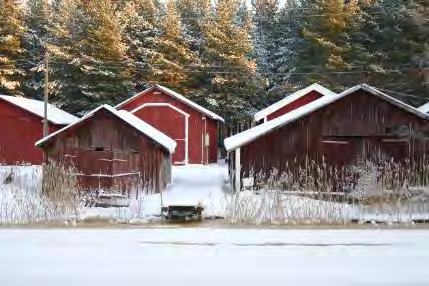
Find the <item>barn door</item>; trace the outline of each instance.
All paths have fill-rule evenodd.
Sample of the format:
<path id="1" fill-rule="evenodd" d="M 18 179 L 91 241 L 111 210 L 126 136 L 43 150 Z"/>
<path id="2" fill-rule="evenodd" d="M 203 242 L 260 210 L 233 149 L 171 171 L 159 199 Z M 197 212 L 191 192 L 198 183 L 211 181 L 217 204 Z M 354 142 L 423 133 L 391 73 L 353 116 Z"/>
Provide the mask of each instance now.
<path id="1" fill-rule="evenodd" d="M 177 142 L 177 146 L 175 152 L 172 157 L 173 164 L 184 164 L 188 163 L 188 121 L 189 115 L 185 112 L 176 107 L 171 104 L 165 103 L 146 103 L 141 106 L 132 112 L 136 116 L 154 127 Z"/>

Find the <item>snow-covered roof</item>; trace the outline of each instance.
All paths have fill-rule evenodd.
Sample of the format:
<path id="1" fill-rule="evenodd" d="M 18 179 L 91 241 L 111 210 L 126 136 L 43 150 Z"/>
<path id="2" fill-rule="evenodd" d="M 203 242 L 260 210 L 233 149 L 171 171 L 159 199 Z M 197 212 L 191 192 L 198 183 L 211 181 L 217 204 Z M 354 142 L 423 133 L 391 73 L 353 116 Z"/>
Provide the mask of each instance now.
<path id="1" fill-rule="evenodd" d="M 427 113 L 429 112 L 429 102 L 419 107 L 418 110 L 422 112 Z"/>
<path id="2" fill-rule="evenodd" d="M 102 109 L 106 110 L 130 125 L 143 134 L 154 140 L 167 149 L 170 153 L 174 152 L 177 143 L 172 139 L 152 126 L 135 116 L 127 111 L 123 110 L 119 111 L 112 107 L 108 105 L 103 105 L 90 112 L 80 119 L 69 125 L 49 135 L 35 143 L 36 146 L 39 146 L 59 134 L 78 124 L 87 119 Z"/>
<path id="3" fill-rule="evenodd" d="M 4 100 L 39 117 L 44 119 L 44 102 L 32 99 L 21 97 L 2 95 L 0 95 L 0 99 Z M 48 121 L 55 124 L 62 125 L 67 125 L 75 122 L 78 118 L 65 111 L 58 108 L 53 105 L 48 104 L 48 109 L 47 113 L 48 117 Z"/>
<path id="4" fill-rule="evenodd" d="M 339 94 L 329 96 L 325 96 L 318 99 L 292 111 L 272 120 L 225 139 L 224 144 L 227 151 L 230 151 L 238 148 L 278 128 L 288 124 L 305 116 L 344 97 L 357 91 L 362 89 L 391 103 L 401 108 L 422 118 L 428 119 L 429 115 L 422 112 L 417 109 L 382 92 L 373 87 L 365 84 L 361 84 L 351 88 Z"/>
<path id="5" fill-rule="evenodd" d="M 323 96 L 332 96 L 337 94 L 330 90 L 316 83 L 314 83 L 287 96 L 281 100 L 256 113 L 254 116 L 254 121 L 258 122 L 274 112 L 289 104 L 306 95 L 311 92 L 315 91 L 319 93 Z"/>
<path id="6" fill-rule="evenodd" d="M 114 108 L 118 108 L 117 109 L 121 107 L 127 103 L 132 101 L 141 96 L 142 96 L 155 88 L 157 88 L 167 94 L 177 99 L 183 103 L 197 110 L 214 119 L 219 121 L 224 122 L 224 119 L 218 115 L 203 107 L 188 99 L 182 95 L 166 87 L 157 84 L 137 94 L 121 103 Z"/>

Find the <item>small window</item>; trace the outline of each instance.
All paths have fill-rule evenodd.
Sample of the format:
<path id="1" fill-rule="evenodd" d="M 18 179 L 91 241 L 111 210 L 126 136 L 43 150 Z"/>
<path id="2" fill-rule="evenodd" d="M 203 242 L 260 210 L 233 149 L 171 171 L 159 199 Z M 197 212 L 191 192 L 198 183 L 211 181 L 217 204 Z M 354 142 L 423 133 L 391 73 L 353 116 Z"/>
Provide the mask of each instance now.
<path id="1" fill-rule="evenodd" d="M 95 147 L 95 151 L 104 151 L 104 147 Z"/>
<path id="2" fill-rule="evenodd" d="M 385 127 L 385 133 L 390 134 L 394 133 L 395 129 L 394 127 L 388 126 L 390 127 Z"/>

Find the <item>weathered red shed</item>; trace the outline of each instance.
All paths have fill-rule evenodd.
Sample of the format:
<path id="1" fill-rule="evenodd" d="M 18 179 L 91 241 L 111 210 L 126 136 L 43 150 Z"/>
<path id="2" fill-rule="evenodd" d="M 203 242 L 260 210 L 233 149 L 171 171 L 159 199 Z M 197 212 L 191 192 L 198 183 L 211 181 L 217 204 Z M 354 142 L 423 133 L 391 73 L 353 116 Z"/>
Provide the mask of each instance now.
<path id="1" fill-rule="evenodd" d="M 311 162 L 331 168 L 337 169 L 354 164 L 359 157 L 364 155 L 369 158 L 375 158 L 376 162 L 384 161 L 405 162 L 427 158 L 428 153 L 429 126 L 428 115 L 367 85 L 359 85 L 336 95 L 323 97 L 277 118 L 235 135 L 225 140 L 225 146 L 230 156 L 230 171 L 238 190 L 241 186 L 240 181 L 242 177 L 248 177 L 250 173 L 259 173 L 268 174 L 275 169 L 282 173 L 285 169 L 294 170 L 298 177 L 299 168 L 307 165 Z"/>
<path id="2" fill-rule="evenodd" d="M 273 119 L 285 114 L 298 108 L 311 102 L 324 96 L 331 96 L 335 95 L 335 93 L 324 87 L 316 83 L 304 88 L 299 90 L 287 96 L 281 100 L 256 113 L 253 118 L 256 123 L 266 122 Z"/>
<path id="3" fill-rule="evenodd" d="M 20 97 L 0 95 L 0 164 L 14 165 L 15 164 L 41 164 L 43 160 L 43 153 L 34 146 L 35 142 L 43 135 L 44 102 Z M 71 123 L 75 122 L 78 118 L 52 105 L 48 105 L 48 119 L 51 133 Z"/>
<path id="4" fill-rule="evenodd" d="M 125 110 L 119 111 L 108 105 L 104 105 L 85 115 L 82 119 L 38 141 L 36 145 L 44 150 L 48 163 L 53 161 L 66 169 L 71 168 L 76 171 L 80 189 L 85 190 L 103 190 L 127 192 L 132 190 L 152 192 L 160 192 L 171 180 L 171 155 L 176 146 L 175 141 Z"/>
<path id="5" fill-rule="evenodd" d="M 117 109 L 126 110 L 158 129 L 176 141 L 177 147 L 173 157 L 173 164 L 201 164 L 216 163 L 218 154 L 218 132 L 219 124 L 225 121 L 219 116 L 172 90 L 159 85 L 155 85 L 116 106 Z"/>

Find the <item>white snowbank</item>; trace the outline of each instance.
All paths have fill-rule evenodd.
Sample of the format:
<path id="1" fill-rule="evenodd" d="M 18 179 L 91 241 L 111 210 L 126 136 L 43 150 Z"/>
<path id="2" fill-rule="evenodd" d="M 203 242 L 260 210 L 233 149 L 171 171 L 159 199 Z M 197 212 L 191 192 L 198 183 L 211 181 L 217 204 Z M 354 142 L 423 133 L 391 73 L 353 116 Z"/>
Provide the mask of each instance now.
<path id="1" fill-rule="evenodd" d="M 215 286 L 224 285 L 273 286 L 294 285 L 343 286 L 370 285 L 374 286 L 393 285 L 401 286 L 416 285 L 428 285 L 427 264 L 429 256 L 429 231 L 371 230 L 306 230 L 202 229 L 86 230 L 61 230 L 1 230 L 0 235 L 0 284 L 5 285 L 25 286 L 30 285 L 56 286 L 61 285 L 132 285 L 183 286 L 194 285 Z"/>

